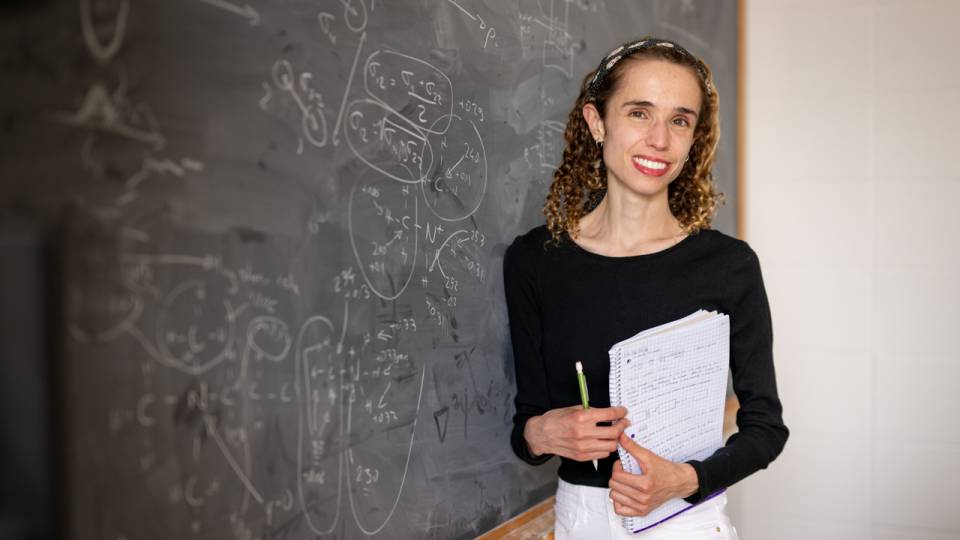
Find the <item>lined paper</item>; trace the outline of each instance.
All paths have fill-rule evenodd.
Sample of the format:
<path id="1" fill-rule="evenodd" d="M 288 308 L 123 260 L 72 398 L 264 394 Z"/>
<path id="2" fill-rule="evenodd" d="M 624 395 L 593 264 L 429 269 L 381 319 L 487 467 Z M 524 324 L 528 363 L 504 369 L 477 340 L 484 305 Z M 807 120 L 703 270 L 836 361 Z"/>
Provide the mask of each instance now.
<path id="1" fill-rule="evenodd" d="M 625 433 L 640 445 L 660 456 L 674 462 L 705 459 L 721 446 L 727 371 L 729 363 L 729 316 L 715 312 L 700 310 L 691 315 L 644 331 L 610 348 L 610 405 L 627 407 L 630 424 Z M 623 526 L 634 533 L 649 528 L 691 507 L 684 499 L 676 498 L 665 503 L 644 517 L 623 517 Z M 642 475 L 642 470 L 630 454 L 618 446 L 621 463 L 626 471 Z"/>

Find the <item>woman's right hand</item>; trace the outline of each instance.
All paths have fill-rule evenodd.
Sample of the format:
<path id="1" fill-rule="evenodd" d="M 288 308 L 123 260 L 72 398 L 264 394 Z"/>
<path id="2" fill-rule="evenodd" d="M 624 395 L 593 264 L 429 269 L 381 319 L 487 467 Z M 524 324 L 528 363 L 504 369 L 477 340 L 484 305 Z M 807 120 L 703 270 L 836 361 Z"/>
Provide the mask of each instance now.
<path id="1" fill-rule="evenodd" d="M 605 458 L 617 449 L 617 441 L 620 434 L 627 426 L 625 407 L 594 408 L 584 409 L 579 405 L 553 409 L 542 415 L 530 418 L 527 422 L 524 431 L 524 436 L 533 455 L 553 454 L 579 461 L 586 461 Z M 598 422 L 612 422 L 611 426 L 598 426 Z"/>

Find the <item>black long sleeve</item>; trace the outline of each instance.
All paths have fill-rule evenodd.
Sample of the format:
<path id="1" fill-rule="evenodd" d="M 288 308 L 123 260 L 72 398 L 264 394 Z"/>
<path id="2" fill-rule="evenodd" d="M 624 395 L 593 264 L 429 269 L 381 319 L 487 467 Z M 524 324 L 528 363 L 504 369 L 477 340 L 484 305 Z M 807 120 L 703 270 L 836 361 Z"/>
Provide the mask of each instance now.
<path id="1" fill-rule="evenodd" d="M 541 341 L 540 315 L 535 266 L 529 265 L 514 266 L 519 256 L 510 253 L 516 249 L 511 245 L 504 259 L 504 268 L 505 282 L 505 294 L 507 301 L 511 337 L 516 363 L 518 391 L 515 400 L 514 427 L 511 434 L 511 445 L 517 456 L 531 464 L 545 463 L 551 455 L 533 456 L 523 435 L 526 422 L 532 417 L 542 414 L 551 408 L 551 404 L 545 378 L 541 375 L 545 370 L 540 348 Z"/>
<path id="2" fill-rule="evenodd" d="M 686 500 L 694 503 L 766 466 L 781 452 L 788 435 L 776 389 L 772 352 L 772 330 L 769 308 L 756 255 L 746 243 L 713 230 L 702 231 L 661 252 L 633 257 L 606 257 L 585 251 L 566 237 L 557 245 L 547 245 L 548 233 L 543 225 L 516 239 L 506 252 L 504 260 L 505 289 L 517 378 L 516 412 L 511 440 L 514 452 L 528 464 L 545 463 L 551 456 L 532 456 L 523 436 L 526 421 L 551 409 L 580 403 L 573 363 L 582 361 L 588 381 L 591 406 L 608 407 L 609 347 L 643 330 L 685 316 L 698 309 L 717 310 L 731 316 L 730 362 L 735 392 L 740 402 L 737 422 L 739 431 L 708 459 L 688 462 L 697 470 L 701 490 Z M 562 458 L 559 474 L 566 482 L 606 487 L 617 454 L 613 452 L 595 472 L 591 463 Z"/>

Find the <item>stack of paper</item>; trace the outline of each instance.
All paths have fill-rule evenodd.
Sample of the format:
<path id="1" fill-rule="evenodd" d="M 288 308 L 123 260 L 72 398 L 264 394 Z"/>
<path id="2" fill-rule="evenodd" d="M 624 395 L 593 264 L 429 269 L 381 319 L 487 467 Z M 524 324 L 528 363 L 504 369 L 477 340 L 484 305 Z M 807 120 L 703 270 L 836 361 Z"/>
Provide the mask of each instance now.
<path id="1" fill-rule="evenodd" d="M 610 348 L 610 405 L 627 407 L 629 423 L 626 434 L 643 447 L 664 458 L 674 462 L 705 459 L 722 445 L 722 427 L 729 353 L 729 316 L 700 310 L 687 317 L 646 330 Z M 644 517 L 625 517 L 622 522 L 627 530 L 637 532 L 651 527 L 691 507 L 684 499 L 677 498 L 668 501 Z M 626 471 L 637 474 L 643 471 L 630 454 L 618 446 L 621 463 Z"/>

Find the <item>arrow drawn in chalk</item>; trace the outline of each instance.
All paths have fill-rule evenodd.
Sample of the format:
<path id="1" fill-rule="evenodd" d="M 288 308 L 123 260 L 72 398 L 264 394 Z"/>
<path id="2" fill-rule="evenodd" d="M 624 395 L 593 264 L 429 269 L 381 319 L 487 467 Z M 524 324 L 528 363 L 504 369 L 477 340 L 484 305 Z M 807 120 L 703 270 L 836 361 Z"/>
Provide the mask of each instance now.
<path id="1" fill-rule="evenodd" d="M 251 26 L 255 26 L 259 24 L 260 20 L 260 15 L 253 7 L 248 4 L 246 4 L 242 7 L 223 0 L 200 0 L 203 2 L 213 6 L 246 18 L 248 19 Z"/>
<path id="2" fill-rule="evenodd" d="M 205 415 L 203 419 L 208 433 L 214 441 L 226 460 L 241 482 L 258 503 L 263 504 L 263 498 L 240 466 L 231 454 L 227 445 L 217 431 L 216 425 L 214 419 Z"/>

